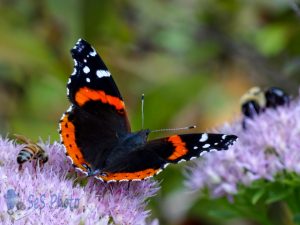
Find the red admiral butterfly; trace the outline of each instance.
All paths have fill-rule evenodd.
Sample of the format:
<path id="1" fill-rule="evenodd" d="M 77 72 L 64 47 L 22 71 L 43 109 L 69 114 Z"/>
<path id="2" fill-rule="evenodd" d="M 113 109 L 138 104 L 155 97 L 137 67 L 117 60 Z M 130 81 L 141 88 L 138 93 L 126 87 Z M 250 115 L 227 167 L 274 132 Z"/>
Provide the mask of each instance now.
<path id="1" fill-rule="evenodd" d="M 148 136 L 151 131 L 149 129 L 145 129 L 132 133 L 127 116 L 124 102 L 118 89 L 110 73 L 98 54 L 90 44 L 80 38 L 71 52 L 75 64 L 74 70 L 69 79 L 67 86 L 67 94 L 69 99 L 72 104 L 68 110 L 64 113 L 60 121 L 60 135 L 66 151 L 66 155 L 71 159 L 74 166 L 82 171 L 89 176 L 94 176 L 99 179 L 107 182 L 116 181 L 142 180 L 154 176 L 164 169 L 170 163 L 176 163 L 198 157 L 204 153 L 213 150 L 219 150 L 226 149 L 238 138 L 234 135 L 200 133 L 194 134 L 173 135 L 169 137 L 147 141 Z"/>

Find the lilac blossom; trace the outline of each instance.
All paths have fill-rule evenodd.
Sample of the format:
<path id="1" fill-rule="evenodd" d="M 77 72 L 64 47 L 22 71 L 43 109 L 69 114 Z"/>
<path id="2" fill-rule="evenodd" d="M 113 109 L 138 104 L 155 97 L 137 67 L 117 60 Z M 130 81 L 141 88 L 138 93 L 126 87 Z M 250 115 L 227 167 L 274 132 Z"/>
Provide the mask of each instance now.
<path id="1" fill-rule="evenodd" d="M 186 184 L 193 191 L 201 191 L 208 190 L 212 197 L 231 196 L 238 192 L 238 185 L 250 186 L 252 182 L 261 179 L 267 180 L 271 182 L 275 180 L 276 176 L 284 172 L 300 174 L 300 102 L 299 98 L 292 101 L 289 105 L 277 107 L 276 109 L 268 109 L 254 118 L 246 120 L 247 126 L 244 130 L 241 121 L 236 121 L 231 124 L 226 124 L 217 130 L 217 132 L 234 134 L 239 137 L 238 141 L 227 151 L 214 152 L 206 155 L 201 159 L 196 161 L 194 165 L 188 168 L 186 175 L 187 179 Z"/>
<path id="2" fill-rule="evenodd" d="M 73 168 L 64 153 L 62 145 L 57 143 L 52 144 L 40 143 L 41 147 L 49 154 L 49 161 L 44 165 L 35 169 L 32 163 L 28 162 L 24 163 L 22 170 L 20 172 L 16 160 L 18 152 L 22 149 L 23 145 L 16 144 L 14 141 L 0 137 L 0 224 L 18 224 L 16 225 L 29 224 L 91 224 L 103 225 L 112 224 L 142 224 L 149 224 L 146 220 L 150 213 L 145 209 L 148 198 L 156 194 L 159 188 L 155 181 L 149 180 L 140 182 L 124 183 L 114 183 L 106 184 L 92 178 L 88 180 L 86 185 L 76 185 L 70 176 L 77 176 Z M 7 201 L 13 189 L 18 195 L 10 204 L 8 209 Z M 156 220 L 151 224 L 158 224 Z M 78 180 L 83 179 L 79 177 Z"/>

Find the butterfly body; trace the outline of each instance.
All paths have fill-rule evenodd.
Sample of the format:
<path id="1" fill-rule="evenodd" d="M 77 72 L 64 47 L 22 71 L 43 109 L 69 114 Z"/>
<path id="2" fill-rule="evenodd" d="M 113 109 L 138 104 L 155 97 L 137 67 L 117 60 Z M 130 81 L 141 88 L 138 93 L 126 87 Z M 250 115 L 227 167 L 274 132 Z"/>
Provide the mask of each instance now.
<path id="1" fill-rule="evenodd" d="M 150 130 L 146 129 L 148 130 L 143 130 L 133 133 L 129 133 L 123 137 L 119 137 L 118 141 L 116 142 L 116 146 L 111 149 L 103 167 L 101 168 L 99 164 L 98 166 L 96 161 L 97 168 L 100 168 L 105 171 L 113 171 L 114 169 L 114 164 L 118 165 L 119 161 L 126 157 L 128 153 L 139 151 L 146 145 L 148 136 L 150 132 Z"/>
<path id="2" fill-rule="evenodd" d="M 64 113 L 60 121 L 60 135 L 66 151 L 66 155 L 71 159 L 74 166 L 85 173 L 89 176 L 94 176 L 99 179 L 108 182 L 119 181 L 142 180 L 153 176 L 161 171 L 170 163 L 176 163 L 198 157 L 204 153 L 213 150 L 219 150 L 226 149 L 238 138 L 234 135 L 200 133 L 196 134 L 175 135 L 148 141 L 149 129 L 145 129 L 132 133 L 127 116 L 123 99 L 109 71 L 93 47 L 85 41 L 80 39 L 71 51 L 75 66 L 74 70 L 69 79 L 67 87 L 67 94 L 72 106 Z"/>

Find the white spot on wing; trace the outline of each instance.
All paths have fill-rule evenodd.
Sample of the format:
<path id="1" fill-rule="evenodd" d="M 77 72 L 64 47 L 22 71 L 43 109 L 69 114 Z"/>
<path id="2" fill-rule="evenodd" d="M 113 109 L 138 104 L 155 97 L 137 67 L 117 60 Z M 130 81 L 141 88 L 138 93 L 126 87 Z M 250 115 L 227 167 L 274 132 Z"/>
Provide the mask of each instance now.
<path id="1" fill-rule="evenodd" d="M 88 60 L 84 59 L 84 63 L 88 62 L 86 61 Z"/>
<path id="2" fill-rule="evenodd" d="M 97 53 L 96 52 L 94 48 L 93 47 L 93 51 L 89 53 L 90 55 L 94 57 L 94 55 L 95 57 Z"/>
<path id="3" fill-rule="evenodd" d="M 228 135 L 222 135 L 222 139 L 225 139 L 227 136 Z"/>
<path id="4" fill-rule="evenodd" d="M 110 76 L 110 72 L 105 70 L 98 70 L 97 69 L 96 74 L 99 78 L 105 77 L 109 77 Z"/>
<path id="5" fill-rule="evenodd" d="M 161 171 L 162 173 L 162 169 L 159 169 L 156 173 L 155 175 L 158 175 Z M 153 176 L 148 176 L 150 177 L 146 177 L 149 178 Z"/>
<path id="6" fill-rule="evenodd" d="M 78 64 L 76 60 L 74 58 L 73 62 L 74 60 L 74 65 L 77 66 Z"/>
<path id="7" fill-rule="evenodd" d="M 67 159 L 68 157 L 71 162 L 72 165 L 73 163 L 73 159 L 69 156 L 67 156 Z M 67 152 L 66 150 L 65 153 Z M 79 169 L 79 168 L 78 167 L 78 169 Z M 81 171 L 82 171 L 82 170 L 81 169 Z"/>
<path id="8" fill-rule="evenodd" d="M 203 148 L 209 148 L 210 146 L 210 144 L 206 144 L 201 147 Z"/>
<path id="9" fill-rule="evenodd" d="M 90 78 L 86 78 L 86 82 L 90 83 Z"/>
<path id="10" fill-rule="evenodd" d="M 193 149 L 198 149 L 198 146 L 194 146 Z"/>
<path id="11" fill-rule="evenodd" d="M 64 148 L 64 153 L 66 154 L 67 153 L 67 149 L 66 149 L 65 145 L 62 146 L 64 146 L 63 150 Z M 66 156 L 71 160 L 71 164 L 73 164 L 73 158 L 72 160 L 70 156 Z M 62 135 L 61 138 L 62 140 Z"/>
<path id="12" fill-rule="evenodd" d="M 90 68 L 87 66 L 86 65 L 83 69 L 83 72 L 86 74 L 90 72 Z"/>
<path id="13" fill-rule="evenodd" d="M 207 133 L 203 133 L 201 136 L 201 139 L 200 137 L 199 142 L 203 142 L 207 141 L 208 137 L 208 134 Z"/>
<path id="14" fill-rule="evenodd" d="M 75 67 L 71 75 L 75 75 L 77 72 L 76 68 Z"/>
<path id="15" fill-rule="evenodd" d="M 116 182 L 116 180 L 108 180 L 107 183 L 112 183 Z"/>
<path id="16" fill-rule="evenodd" d="M 63 119 L 65 115 L 65 114 L 64 112 L 60 119 L 60 120 L 64 120 Z M 60 123 L 59 124 L 60 126 Z"/>
<path id="17" fill-rule="evenodd" d="M 123 180 L 119 180 L 119 182 L 128 182 L 130 180 L 126 179 L 121 179 Z"/>
<path id="18" fill-rule="evenodd" d="M 60 133 L 60 143 L 62 143 L 63 139 L 62 135 Z M 63 147 L 64 153 L 66 153 L 66 151 L 65 147 Z M 61 131 L 61 130 L 62 129 L 58 130 Z"/>
<path id="19" fill-rule="evenodd" d="M 204 151 L 200 153 L 200 156 L 202 156 L 206 154 L 207 152 L 208 151 Z"/>
<path id="20" fill-rule="evenodd" d="M 82 40 L 81 38 L 79 39 L 78 40 L 76 43 L 77 46 Z"/>
<path id="21" fill-rule="evenodd" d="M 69 85 L 71 83 L 71 79 L 69 77 L 68 82 Z"/>
<path id="22" fill-rule="evenodd" d="M 71 112 L 73 108 L 72 105 L 67 109 L 66 113 L 67 112 Z"/>
<path id="23" fill-rule="evenodd" d="M 141 179 L 132 179 L 132 181 L 141 181 Z"/>
<path id="24" fill-rule="evenodd" d="M 98 176 L 94 176 L 95 178 L 101 181 L 103 181 L 103 179 L 102 178 Z"/>

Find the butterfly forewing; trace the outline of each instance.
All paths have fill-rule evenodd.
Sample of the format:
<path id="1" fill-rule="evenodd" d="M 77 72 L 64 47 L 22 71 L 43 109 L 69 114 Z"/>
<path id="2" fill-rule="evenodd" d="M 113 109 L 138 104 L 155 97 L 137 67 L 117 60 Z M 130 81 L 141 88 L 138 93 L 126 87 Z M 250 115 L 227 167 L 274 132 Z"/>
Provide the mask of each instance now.
<path id="1" fill-rule="evenodd" d="M 130 132 L 130 127 L 127 116 L 124 103 L 120 93 L 109 71 L 100 57 L 93 47 L 84 40 L 80 39 L 71 51 L 72 56 L 74 60 L 74 70 L 68 81 L 67 88 L 67 94 L 72 105 L 69 109 L 63 116 L 60 122 L 60 130 L 62 140 L 66 148 L 66 152 L 72 160 L 75 166 L 85 170 L 82 164 L 91 165 L 92 168 L 96 159 L 101 160 L 105 158 L 109 150 L 113 148 L 118 142 L 118 137 L 125 135 Z"/>

